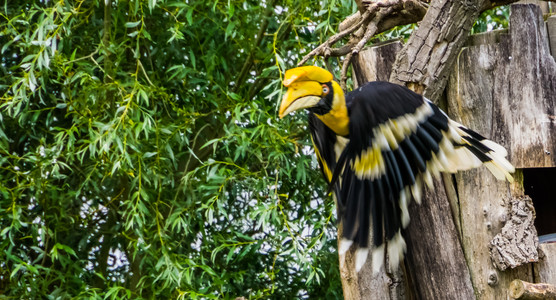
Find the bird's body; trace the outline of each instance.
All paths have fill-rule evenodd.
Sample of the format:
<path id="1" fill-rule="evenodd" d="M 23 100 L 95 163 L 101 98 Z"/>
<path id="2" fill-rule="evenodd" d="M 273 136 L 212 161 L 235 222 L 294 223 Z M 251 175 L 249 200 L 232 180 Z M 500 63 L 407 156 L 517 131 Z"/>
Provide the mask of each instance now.
<path id="1" fill-rule="evenodd" d="M 309 126 L 317 158 L 327 182 L 334 191 L 338 207 L 338 217 L 342 225 L 341 240 L 338 251 L 342 256 L 354 243 L 357 247 L 356 256 L 356 270 L 360 269 L 365 262 L 370 248 L 369 234 L 372 227 L 373 247 L 373 269 L 378 271 L 384 259 L 384 251 L 388 252 L 390 264 L 396 268 L 405 251 L 405 244 L 400 230 L 409 224 L 408 204 L 412 198 L 420 203 L 422 183 L 432 186 L 432 179 L 441 172 L 454 172 L 484 165 L 500 180 L 512 180 L 513 166 L 504 158 L 507 154 L 504 148 L 448 118 L 439 108 L 425 98 L 404 87 L 386 82 L 370 82 L 345 95 L 328 71 L 312 66 L 293 69 L 286 72 L 284 83 L 289 89 L 282 102 L 280 113 L 281 117 L 292 111 L 303 108 L 309 109 Z"/>

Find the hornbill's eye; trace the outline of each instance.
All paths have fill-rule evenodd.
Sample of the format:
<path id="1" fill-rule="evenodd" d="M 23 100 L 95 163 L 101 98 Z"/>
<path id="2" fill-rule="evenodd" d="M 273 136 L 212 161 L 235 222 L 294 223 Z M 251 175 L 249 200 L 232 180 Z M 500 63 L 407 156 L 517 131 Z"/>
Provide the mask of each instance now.
<path id="1" fill-rule="evenodd" d="M 322 91 L 324 95 L 327 95 L 330 91 L 330 89 L 327 85 L 323 84 L 322 87 L 323 88 Z"/>

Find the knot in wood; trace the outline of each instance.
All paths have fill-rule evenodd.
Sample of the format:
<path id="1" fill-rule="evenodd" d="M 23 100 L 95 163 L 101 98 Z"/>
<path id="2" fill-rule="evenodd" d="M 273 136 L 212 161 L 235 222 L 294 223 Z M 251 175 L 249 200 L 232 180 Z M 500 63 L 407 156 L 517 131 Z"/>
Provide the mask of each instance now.
<path id="1" fill-rule="evenodd" d="M 497 285 L 498 283 L 498 276 L 496 272 L 494 270 L 489 273 L 487 281 L 487 284 L 492 287 Z"/>

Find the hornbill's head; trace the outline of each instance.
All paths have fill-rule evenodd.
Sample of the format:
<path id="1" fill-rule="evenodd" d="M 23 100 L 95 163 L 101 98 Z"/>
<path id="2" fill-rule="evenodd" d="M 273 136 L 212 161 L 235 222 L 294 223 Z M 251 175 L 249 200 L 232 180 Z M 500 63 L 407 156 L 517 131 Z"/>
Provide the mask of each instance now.
<path id="1" fill-rule="evenodd" d="M 333 81 L 333 75 L 326 70 L 315 66 L 305 66 L 292 69 L 286 71 L 283 83 L 288 89 L 282 100 L 279 112 L 280 119 L 289 113 L 301 109 L 307 109 L 316 115 L 320 119 L 330 128 L 340 135 L 347 135 L 349 121 L 346 108 L 344 94 L 339 84 Z"/>

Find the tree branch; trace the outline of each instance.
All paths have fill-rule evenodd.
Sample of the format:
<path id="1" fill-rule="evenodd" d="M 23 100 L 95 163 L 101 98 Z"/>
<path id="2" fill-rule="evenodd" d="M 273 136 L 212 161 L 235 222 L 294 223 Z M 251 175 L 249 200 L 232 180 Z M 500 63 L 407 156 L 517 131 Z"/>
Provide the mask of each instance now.
<path id="1" fill-rule="evenodd" d="M 359 11 L 349 17 L 339 25 L 340 32 L 334 35 L 322 44 L 313 50 L 302 59 L 298 65 L 302 65 L 314 56 L 339 56 L 347 54 L 347 52 L 355 50 L 354 55 L 358 52 L 371 37 L 399 25 L 403 25 L 419 21 L 426 13 L 426 1 L 412 0 L 390 0 L 386 2 L 375 2 L 371 3 L 366 1 L 361 2 L 363 13 Z M 330 47 L 339 41 L 344 37 L 354 32 L 349 43 L 333 52 Z M 362 33 L 358 34 L 361 29 Z"/>
<path id="2" fill-rule="evenodd" d="M 433 1 L 427 14 L 416 31 L 412 34 L 404 48 L 398 54 L 390 79 L 391 82 L 407 86 L 419 93 L 423 94 L 434 101 L 444 89 L 448 77 L 448 73 L 451 69 L 459 51 L 465 42 L 473 25 L 479 14 L 484 0 L 473 0 L 468 2 L 450 1 Z"/>
<path id="3" fill-rule="evenodd" d="M 350 34 L 356 30 L 366 22 L 366 20 L 372 15 L 367 11 L 359 20 L 357 23 L 346 29 L 336 34 L 331 37 L 325 42 L 313 50 L 302 59 L 298 65 L 300 66 L 304 64 L 307 60 L 314 56 L 321 55 L 329 56 L 329 47 L 334 44 L 340 40 L 344 37 Z"/>
<path id="4" fill-rule="evenodd" d="M 298 66 L 305 64 L 308 60 L 315 56 L 334 57 L 345 56 L 342 67 L 341 82 L 342 87 L 345 87 L 345 80 L 347 77 L 347 71 L 353 55 L 358 53 L 373 36 L 391 29 L 397 26 L 405 25 L 422 21 L 429 10 L 431 0 L 386 0 L 377 2 L 368 0 L 356 0 L 359 10 L 354 14 L 346 18 L 339 26 L 339 33 L 332 36 L 327 40 L 302 58 Z M 486 0 L 481 2 L 478 8 L 479 13 L 492 8 L 517 2 L 519 0 L 504 0 L 498 1 Z M 349 35 L 351 35 L 349 41 L 341 47 L 337 48 L 332 48 L 333 45 Z M 547 0 L 551 2 L 556 2 L 556 0 Z"/>

